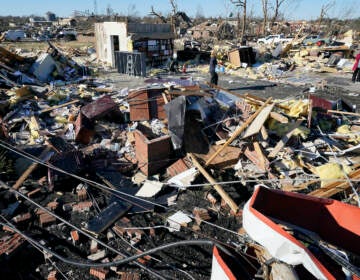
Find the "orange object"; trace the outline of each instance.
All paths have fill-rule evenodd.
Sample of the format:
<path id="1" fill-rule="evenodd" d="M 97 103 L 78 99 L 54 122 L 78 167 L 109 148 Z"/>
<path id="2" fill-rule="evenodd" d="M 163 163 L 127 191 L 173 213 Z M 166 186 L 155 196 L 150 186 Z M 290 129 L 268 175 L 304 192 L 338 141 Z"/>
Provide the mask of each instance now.
<path id="1" fill-rule="evenodd" d="M 182 72 L 185 73 L 186 73 L 186 64 L 184 64 L 182 68 Z"/>

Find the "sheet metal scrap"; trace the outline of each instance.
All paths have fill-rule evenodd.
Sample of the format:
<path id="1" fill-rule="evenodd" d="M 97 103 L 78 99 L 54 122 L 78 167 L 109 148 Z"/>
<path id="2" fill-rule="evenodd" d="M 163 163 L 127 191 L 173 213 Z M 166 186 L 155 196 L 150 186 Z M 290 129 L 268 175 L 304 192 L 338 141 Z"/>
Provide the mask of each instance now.
<path id="1" fill-rule="evenodd" d="M 95 217 L 88 222 L 85 228 L 86 230 L 95 235 L 98 235 L 109 227 L 117 220 L 122 216 L 126 214 L 126 213 L 132 206 L 132 205 L 118 201 L 115 201 L 110 204 L 101 212 Z"/>

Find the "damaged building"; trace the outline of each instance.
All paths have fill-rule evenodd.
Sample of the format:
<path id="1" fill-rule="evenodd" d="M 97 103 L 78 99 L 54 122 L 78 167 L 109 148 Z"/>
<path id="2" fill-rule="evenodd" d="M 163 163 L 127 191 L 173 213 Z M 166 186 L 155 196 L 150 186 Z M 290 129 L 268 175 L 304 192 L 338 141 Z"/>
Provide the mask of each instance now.
<path id="1" fill-rule="evenodd" d="M 140 59 L 144 59 L 146 64 L 157 65 L 166 61 L 173 55 L 174 47 L 173 41 L 174 37 L 170 24 L 147 24 L 120 22 L 95 23 L 95 31 L 97 55 L 99 60 L 105 62 L 113 67 L 117 66 L 117 54 L 138 53 L 144 54 Z"/>

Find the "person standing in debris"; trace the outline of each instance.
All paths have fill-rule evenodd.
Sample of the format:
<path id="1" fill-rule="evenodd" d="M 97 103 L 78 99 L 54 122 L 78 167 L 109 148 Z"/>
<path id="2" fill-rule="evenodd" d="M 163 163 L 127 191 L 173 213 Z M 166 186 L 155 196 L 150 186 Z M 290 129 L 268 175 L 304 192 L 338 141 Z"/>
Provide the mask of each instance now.
<path id="1" fill-rule="evenodd" d="M 360 53 L 356 55 L 355 62 L 352 69 L 354 71 L 353 74 L 352 78 L 352 82 L 355 83 L 355 81 L 360 82 Z"/>
<path id="2" fill-rule="evenodd" d="M 209 70 L 211 76 L 210 83 L 216 85 L 218 84 L 218 74 L 216 72 L 216 67 L 218 63 L 217 64 L 216 53 L 214 50 L 211 53 L 210 59 L 210 63 Z"/>
<path id="3" fill-rule="evenodd" d="M 177 55 L 175 52 L 173 56 L 171 59 L 170 65 L 169 68 L 170 72 L 175 73 L 179 72 L 178 71 L 179 63 L 178 65 Z"/>

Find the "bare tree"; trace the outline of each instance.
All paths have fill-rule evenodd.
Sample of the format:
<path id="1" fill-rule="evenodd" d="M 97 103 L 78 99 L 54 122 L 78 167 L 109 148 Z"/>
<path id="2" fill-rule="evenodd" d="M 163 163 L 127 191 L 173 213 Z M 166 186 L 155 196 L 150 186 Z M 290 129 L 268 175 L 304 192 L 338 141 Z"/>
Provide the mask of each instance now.
<path id="1" fill-rule="evenodd" d="M 165 17 L 158 13 L 154 10 L 153 6 L 151 6 L 151 12 L 148 14 L 150 15 L 158 17 L 163 23 L 167 23 L 167 21 Z"/>
<path id="2" fill-rule="evenodd" d="M 337 15 L 336 13 L 336 18 L 341 19 L 341 23 L 337 28 L 337 30 L 339 34 L 343 33 L 348 29 L 351 22 L 351 18 L 354 17 L 357 11 L 357 10 L 353 8 L 356 7 L 357 1 L 355 0 L 347 4 L 343 3 L 337 8 L 338 10 Z M 330 25 L 328 29 L 333 30 L 332 25 Z"/>
<path id="3" fill-rule="evenodd" d="M 129 4 L 128 6 L 127 13 L 127 17 L 130 19 L 138 17 L 139 12 L 137 11 L 136 6 L 135 4 Z"/>
<path id="4" fill-rule="evenodd" d="M 166 18 L 159 13 L 157 13 L 154 9 L 152 5 L 151 7 L 151 11 L 148 15 L 153 15 L 158 17 L 159 18 L 160 18 L 163 23 L 168 23 L 169 19 L 174 34 L 177 34 L 176 30 L 177 26 L 180 26 L 180 23 L 179 18 L 180 18 L 184 21 L 185 21 L 188 27 L 192 26 L 193 24 L 191 20 L 186 14 L 185 12 L 179 11 L 175 0 L 169 0 L 170 4 L 172 8 L 171 14 Z"/>
<path id="5" fill-rule="evenodd" d="M 274 7 L 274 14 L 271 20 L 271 26 L 273 26 L 279 15 L 280 7 L 288 0 L 275 0 Z"/>
<path id="6" fill-rule="evenodd" d="M 243 11 L 242 20 L 242 24 L 240 36 L 240 41 L 243 42 L 243 40 L 245 33 L 246 28 L 247 12 L 247 0 L 232 0 L 230 1 L 238 7 L 242 7 Z M 239 15 L 238 13 L 238 29 L 239 27 Z"/>
<path id="7" fill-rule="evenodd" d="M 335 5 L 335 1 L 332 1 L 322 5 L 319 18 L 318 21 L 318 27 L 317 29 L 319 30 L 324 19 L 328 14 L 328 11 Z"/>
<path id="8" fill-rule="evenodd" d="M 204 15 L 203 7 L 199 4 L 200 5 L 197 5 L 195 17 L 198 20 L 204 20 L 205 16 Z"/>
<path id="9" fill-rule="evenodd" d="M 172 7 L 172 14 L 175 15 L 176 14 L 178 9 L 177 6 L 176 0 L 170 0 L 170 3 Z"/>
<path id="10" fill-rule="evenodd" d="M 268 15 L 268 8 L 269 4 L 268 2 L 270 1 L 266 0 L 261 0 L 262 2 L 263 18 L 263 34 L 266 35 L 267 31 L 266 32 L 267 27 Z"/>
<path id="11" fill-rule="evenodd" d="M 108 4 L 106 10 L 106 14 L 109 18 L 110 17 L 114 14 L 114 10 L 112 9 L 110 4 Z"/>

